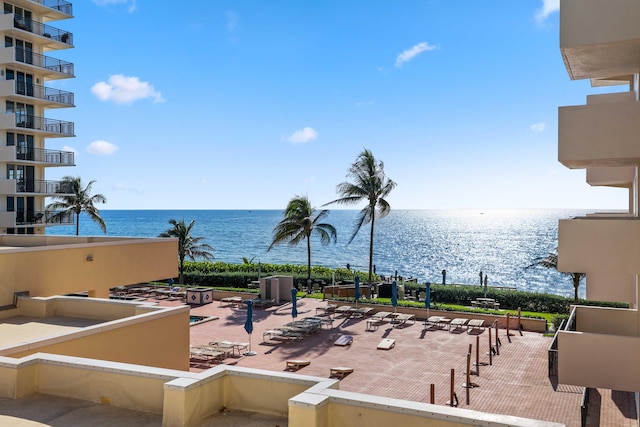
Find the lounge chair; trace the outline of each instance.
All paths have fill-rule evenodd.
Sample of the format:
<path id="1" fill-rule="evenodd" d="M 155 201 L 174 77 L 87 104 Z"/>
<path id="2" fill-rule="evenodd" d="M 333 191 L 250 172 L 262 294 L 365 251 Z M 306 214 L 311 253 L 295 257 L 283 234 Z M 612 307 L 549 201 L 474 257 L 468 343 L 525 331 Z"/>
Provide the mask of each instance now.
<path id="1" fill-rule="evenodd" d="M 264 308 L 271 305 L 275 303 L 275 299 L 268 299 L 254 298 L 256 299 L 252 299 L 254 307 L 257 307 Z"/>
<path id="2" fill-rule="evenodd" d="M 484 320 L 480 319 L 471 319 L 467 324 L 467 333 L 469 334 L 473 332 L 477 332 L 478 334 L 483 332 L 485 328 L 484 324 Z"/>
<path id="3" fill-rule="evenodd" d="M 320 314 L 318 313 L 319 311 L 324 313 L 326 315 L 331 315 L 331 313 L 335 312 L 335 310 L 337 307 L 337 305 L 333 304 L 327 304 L 326 306 L 322 307 L 317 307 L 316 310 L 316 315 Z"/>
<path id="4" fill-rule="evenodd" d="M 463 328 L 466 327 L 468 320 L 469 319 L 463 318 L 454 318 L 451 322 L 449 328 L 449 332 L 458 332 L 456 333 L 462 332 Z M 467 330 L 468 330 L 468 326 L 467 326 Z"/>
<path id="5" fill-rule="evenodd" d="M 314 316 L 308 316 L 310 317 L 306 317 L 302 320 L 306 320 L 320 323 L 321 326 L 326 326 L 327 329 L 333 327 L 333 319 L 329 317 L 329 318 L 320 317 Z"/>
<path id="6" fill-rule="evenodd" d="M 371 314 L 375 309 L 370 307 L 361 307 L 350 311 L 350 316 L 353 317 L 364 317 Z"/>
<path id="7" fill-rule="evenodd" d="M 354 308 L 348 305 L 344 305 L 339 307 L 338 306 L 335 310 L 335 313 L 340 314 L 341 314 L 344 316 L 349 316 L 350 312 Z"/>
<path id="8" fill-rule="evenodd" d="M 411 314 L 399 313 L 401 314 L 397 314 L 393 321 L 399 325 L 403 325 L 410 321 L 411 321 L 411 325 L 415 323 L 415 315 Z"/>
<path id="9" fill-rule="evenodd" d="M 347 367 L 333 367 L 335 368 L 330 368 L 330 378 L 335 378 L 342 379 L 347 375 L 353 372 L 354 370 L 353 368 Z"/>
<path id="10" fill-rule="evenodd" d="M 295 360 L 287 360 L 286 362 L 286 366 L 285 370 L 291 370 L 296 371 L 311 364 L 311 361 L 305 360 L 301 360 L 297 359 Z"/>
<path id="11" fill-rule="evenodd" d="M 429 318 L 425 320 L 424 325 L 427 329 L 432 329 L 430 328 L 436 329 L 443 328 L 443 325 L 439 322 L 445 317 L 443 316 L 430 316 Z"/>
<path id="12" fill-rule="evenodd" d="M 381 311 L 374 313 L 371 317 L 372 320 L 384 320 L 393 314 L 392 312 L 384 311 Z"/>
<path id="13" fill-rule="evenodd" d="M 220 305 L 222 305 L 222 303 L 226 303 L 228 305 L 238 305 L 243 303 L 243 301 L 241 297 L 226 297 L 220 299 Z"/>

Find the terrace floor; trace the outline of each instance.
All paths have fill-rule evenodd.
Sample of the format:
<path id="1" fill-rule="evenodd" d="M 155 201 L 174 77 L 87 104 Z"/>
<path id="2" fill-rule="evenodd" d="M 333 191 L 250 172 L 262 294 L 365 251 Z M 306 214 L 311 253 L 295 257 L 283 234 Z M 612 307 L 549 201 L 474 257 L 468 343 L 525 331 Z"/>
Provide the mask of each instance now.
<path id="1" fill-rule="evenodd" d="M 265 309 L 253 308 L 254 331 L 250 339 L 255 356 L 239 356 L 227 358 L 224 363 L 283 372 L 287 360 L 296 359 L 310 360 L 311 364 L 299 370 L 306 375 L 328 377 L 330 368 L 340 366 L 354 367 L 354 372 L 341 380 L 341 390 L 429 403 L 431 383 L 435 389 L 434 404 L 444 405 L 449 401 L 452 370 L 454 374 L 454 392 L 461 408 L 562 423 L 568 426 L 579 426 L 582 387 L 560 386 L 554 391 L 547 376 L 547 350 L 552 338 L 534 332 L 513 333 L 507 338 L 505 329 L 498 332 L 501 346 L 489 365 L 489 334 L 486 330 L 479 334 L 451 333 L 446 330 L 425 330 L 422 322 L 398 327 L 383 325 L 374 331 L 367 331 L 366 319 L 335 316 L 332 329 L 323 329 L 299 341 L 287 343 L 268 341 L 263 343 L 263 332 L 291 321 L 291 303 Z M 246 317 L 246 308 L 215 303 L 191 308 L 192 315 L 217 316 L 215 320 L 190 327 L 192 345 L 206 344 L 211 341 L 220 340 L 250 341 L 243 327 Z M 613 426 L 637 426 L 633 394 L 600 390 L 598 396 L 600 406 L 594 405 L 590 411 L 592 420 L 600 418 L 600 425 Z M 302 298 L 298 302 L 298 319 L 315 315 L 317 307 L 327 305 L 323 301 Z M 465 388 L 467 356 L 471 347 L 471 371 L 470 382 L 478 387 Z M 353 343 L 343 348 L 332 344 L 342 335 L 353 335 Z M 389 350 L 378 350 L 377 345 L 384 338 L 395 339 L 395 346 Z M 477 343 L 479 343 L 479 376 L 474 365 Z M 207 367 L 193 365 L 192 370 L 197 371 Z"/>

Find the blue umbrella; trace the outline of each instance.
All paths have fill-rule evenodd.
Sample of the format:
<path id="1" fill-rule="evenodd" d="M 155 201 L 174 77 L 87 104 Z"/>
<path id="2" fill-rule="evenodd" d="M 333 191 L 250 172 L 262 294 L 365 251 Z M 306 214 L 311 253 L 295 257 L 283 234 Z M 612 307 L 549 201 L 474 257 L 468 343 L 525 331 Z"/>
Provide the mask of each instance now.
<path id="1" fill-rule="evenodd" d="M 253 301 L 250 300 L 246 301 L 247 307 L 247 317 L 244 326 L 245 331 L 249 334 L 249 351 L 243 353 L 248 356 L 255 355 L 258 353 L 251 351 L 251 335 L 253 331 L 253 323 L 252 319 L 253 313 Z"/>
<path id="2" fill-rule="evenodd" d="M 297 290 L 295 287 L 291 289 L 292 311 L 292 317 L 295 318 L 297 317 Z"/>
<path id="3" fill-rule="evenodd" d="M 355 276 L 355 280 L 354 278 L 355 284 L 355 299 L 356 309 L 358 300 L 360 297 L 360 280 L 359 276 Z"/>
<path id="4" fill-rule="evenodd" d="M 391 302 L 393 307 L 395 308 L 397 305 L 397 297 L 398 299 L 397 290 L 397 285 L 395 279 L 392 283 L 392 291 Z"/>
<path id="5" fill-rule="evenodd" d="M 426 284 L 425 293 L 425 306 L 428 310 L 430 308 L 431 300 L 431 285 L 428 281 Z"/>

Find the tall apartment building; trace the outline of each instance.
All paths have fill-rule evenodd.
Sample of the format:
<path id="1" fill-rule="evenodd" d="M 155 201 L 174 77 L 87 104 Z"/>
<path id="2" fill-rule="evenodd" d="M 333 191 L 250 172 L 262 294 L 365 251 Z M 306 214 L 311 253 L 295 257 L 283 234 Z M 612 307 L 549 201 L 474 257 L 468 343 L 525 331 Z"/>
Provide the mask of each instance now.
<path id="1" fill-rule="evenodd" d="M 561 0 L 560 5 L 560 48 L 570 79 L 590 79 L 592 86 L 613 87 L 609 93 L 587 96 L 586 105 L 560 107 L 558 118 L 558 157 L 560 162 L 571 169 L 586 169 L 587 182 L 592 185 L 627 188 L 629 201 L 627 212 L 616 214 L 595 214 L 584 217 L 559 221 L 558 269 L 562 272 L 586 272 L 586 295 L 589 300 L 629 302 L 629 309 L 578 306 L 573 310 L 567 327 L 558 334 L 558 383 L 588 387 L 635 392 L 637 399 L 640 388 L 640 317 L 638 311 L 638 275 L 640 271 L 640 235 L 638 166 L 640 162 L 640 18 L 640 0 Z"/>
<path id="2" fill-rule="evenodd" d="M 64 29 L 49 25 L 50 22 L 72 18 L 72 4 L 63 0 L 13 0 L 3 2 L 3 14 L 0 18 L 0 33 L 4 38 L 4 48 L 0 49 L 0 110 L 4 108 L 4 114 L 0 113 L 0 207 L 0 233 L 17 234 L 42 234 L 47 226 L 73 222 L 73 216 L 61 218 L 45 210 L 46 197 L 65 194 L 68 190 L 55 181 L 46 180 L 45 173 L 48 167 L 74 166 L 74 152 L 46 149 L 47 138 L 74 137 L 74 123 L 49 117 L 49 111 L 75 106 L 73 93 L 46 86 L 48 81 L 74 77 L 74 64 L 49 55 L 49 51 L 73 48 L 73 35 Z"/>

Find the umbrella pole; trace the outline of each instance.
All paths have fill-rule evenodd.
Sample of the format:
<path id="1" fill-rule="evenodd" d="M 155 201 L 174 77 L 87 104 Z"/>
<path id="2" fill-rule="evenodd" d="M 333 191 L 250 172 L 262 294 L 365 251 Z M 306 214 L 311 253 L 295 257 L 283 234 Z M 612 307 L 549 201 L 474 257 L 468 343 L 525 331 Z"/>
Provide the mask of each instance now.
<path id="1" fill-rule="evenodd" d="M 246 356 L 253 356 L 258 354 L 256 352 L 251 350 L 251 340 L 252 334 L 249 334 L 249 350 L 243 354 Z"/>

